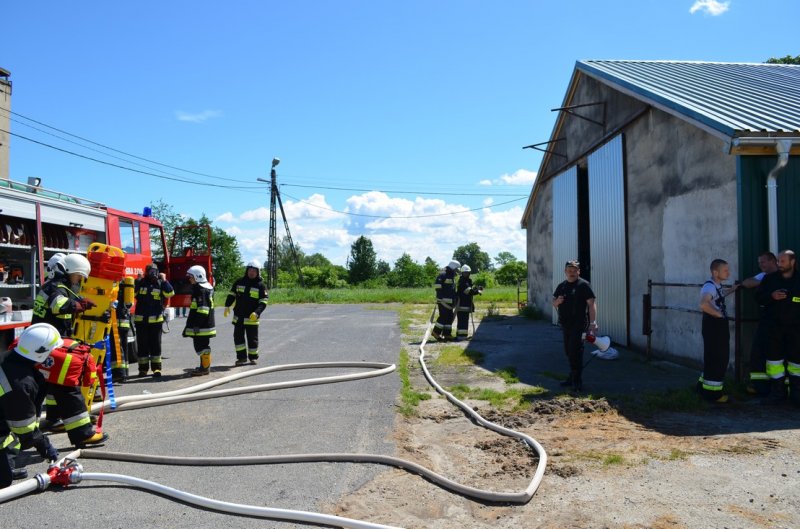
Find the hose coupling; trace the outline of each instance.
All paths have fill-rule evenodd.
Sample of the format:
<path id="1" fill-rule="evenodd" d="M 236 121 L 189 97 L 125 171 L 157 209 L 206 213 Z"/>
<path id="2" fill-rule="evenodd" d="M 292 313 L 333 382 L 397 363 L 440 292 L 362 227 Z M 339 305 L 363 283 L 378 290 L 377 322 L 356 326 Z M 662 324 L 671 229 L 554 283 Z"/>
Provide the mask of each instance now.
<path id="1" fill-rule="evenodd" d="M 75 484 L 81 482 L 81 473 L 83 469 L 81 465 L 75 460 L 70 459 L 66 459 L 59 464 L 51 466 L 48 470 L 49 482 L 53 484 L 65 487 L 71 484 Z"/>

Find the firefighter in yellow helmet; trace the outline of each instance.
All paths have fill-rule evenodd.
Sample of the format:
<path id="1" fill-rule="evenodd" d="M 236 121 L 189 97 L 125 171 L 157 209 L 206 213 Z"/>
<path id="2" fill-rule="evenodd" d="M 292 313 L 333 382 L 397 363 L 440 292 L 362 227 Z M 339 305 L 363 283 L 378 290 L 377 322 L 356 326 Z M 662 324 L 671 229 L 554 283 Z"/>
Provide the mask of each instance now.
<path id="1" fill-rule="evenodd" d="M 255 259 L 246 264 L 245 275 L 233 284 L 225 302 L 224 316 L 228 317 L 233 307 L 234 344 L 236 355 L 235 365 L 256 364 L 259 356 L 258 345 L 259 318 L 265 309 L 269 298 L 266 288 L 260 274 L 260 263 Z"/>
<path id="2" fill-rule="evenodd" d="M 36 368 L 37 363 L 44 362 L 49 358 L 51 351 L 63 343 L 58 331 L 51 324 L 39 323 L 27 327 L 21 334 L 10 350 L 2 352 L 0 367 L 0 489 L 9 486 L 13 480 L 27 477 L 26 469 L 15 469 L 15 458 L 21 449 L 34 447 L 41 457 L 52 462 L 58 459 L 59 453 L 39 428 L 39 418 L 46 391 L 45 380 L 43 376 Z"/>
<path id="3" fill-rule="evenodd" d="M 199 265 L 194 265 L 187 270 L 186 276 L 192 288 L 190 310 L 186 322 L 186 327 L 183 332 L 183 336 L 192 338 L 195 351 L 200 358 L 200 366 L 191 372 L 191 376 L 201 376 L 210 374 L 211 358 L 210 338 L 216 336 L 214 312 L 213 289 L 207 278 L 205 269 Z"/>

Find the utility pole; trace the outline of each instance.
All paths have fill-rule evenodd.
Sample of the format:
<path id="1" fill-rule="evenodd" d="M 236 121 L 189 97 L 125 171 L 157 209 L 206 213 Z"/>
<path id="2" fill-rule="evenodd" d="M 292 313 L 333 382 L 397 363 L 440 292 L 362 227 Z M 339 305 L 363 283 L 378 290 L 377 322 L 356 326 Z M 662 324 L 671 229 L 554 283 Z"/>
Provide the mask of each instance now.
<path id="1" fill-rule="evenodd" d="M 305 287 L 302 273 L 298 257 L 291 236 L 288 223 L 285 214 L 277 185 L 276 166 L 280 163 L 280 159 L 276 157 L 272 161 L 270 181 L 260 178 L 256 180 L 270 183 L 270 221 L 267 266 L 267 288 L 270 289 L 277 286 L 277 272 L 278 268 L 277 255 L 277 237 L 276 200 L 279 207 L 284 223 L 285 229 L 291 252 L 297 268 L 298 276 L 301 286 Z"/>

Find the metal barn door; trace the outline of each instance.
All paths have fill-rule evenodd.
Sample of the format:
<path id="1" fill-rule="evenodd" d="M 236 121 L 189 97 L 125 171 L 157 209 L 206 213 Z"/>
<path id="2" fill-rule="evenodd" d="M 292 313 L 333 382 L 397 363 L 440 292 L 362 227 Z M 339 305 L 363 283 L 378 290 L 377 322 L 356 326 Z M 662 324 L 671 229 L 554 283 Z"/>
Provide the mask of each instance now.
<path id="1" fill-rule="evenodd" d="M 577 169 L 573 167 L 554 178 L 552 187 L 553 241 L 553 280 L 551 292 L 555 290 L 556 286 L 565 280 L 564 271 L 564 265 L 567 260 L 576 259 L 578 254 L 578 226 L 577 203 L 578 199 L 577 180 Z M 552 308 L 552 321 L 555 325 L 558 321 L 557 310 Z"/>
<path id="2" fill-rule="evenodd" d="M 590 225 L 591 282 L 596 298 L 598 313 L 599 334 L 610 336 L 614 342 L 624 345 L 628 345 L 628 308 L 625 207 L 623 145 L 622 136 L 618 135 L 589 156 L 588 164 Z"/>

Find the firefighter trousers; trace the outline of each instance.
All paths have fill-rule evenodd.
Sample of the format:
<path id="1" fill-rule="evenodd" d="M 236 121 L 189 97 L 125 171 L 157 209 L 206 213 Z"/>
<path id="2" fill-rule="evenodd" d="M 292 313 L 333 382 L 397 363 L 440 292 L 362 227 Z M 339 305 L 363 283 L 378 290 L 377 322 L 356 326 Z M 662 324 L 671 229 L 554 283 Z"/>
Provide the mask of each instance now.
<path id="1" fill-rule="evenodd" d="M 702 319 L 702 334 L 704 346 L 704 353 L 703 372 L 700 379 L 701 394 L 704 398 L 715 400 L 723 395 L 723 384 L 729 361 L 729 348 L 730 332 L 727 318 L 717 318 L 704 313 Z"/>
<path id="2" fill-rule="evenodd" d="M 94 430 L 89 413 L 86 406 L 86 402 L 80 388 L 76 386 L 63 386 L 51 383 L 47 383 L 48 393 L 54 397 L 56 402 L 55 409 L 57 417 L 62 420 L 70 441 L 74 444 L 78 443 L 90 437 L 94 434 Z"/>
<path id="3" fill-rule="evenodd" d="M 259 324 L 246 324 L 241 319 L 234 324 L 233 337 L 237 360 L 257 360 L 259 356 L 258 348 L 259 344 L 258 334 L 259 328 Z"/>
<path id="4" fill-rule="evenodd" d="M 138 364 L 140 374 L 146 374 L 149 367 L 155 372 L 160 372 L 162 368 L 161 356 L 162 348 L 161 342 L 162 334 L 162 322 L 150 323 L 143 323 L 141 322 L 136 324 Z"/>
<path id="5" fill-rule="evenodd" d="M 452 334 L 452 325 L 454 318 L 454 309 L 442 303 L 437 303 L 438 309 L 438 317 L 434 325 L 434 334 L 442 336 L 446 338 L 450 338 Z"/>

